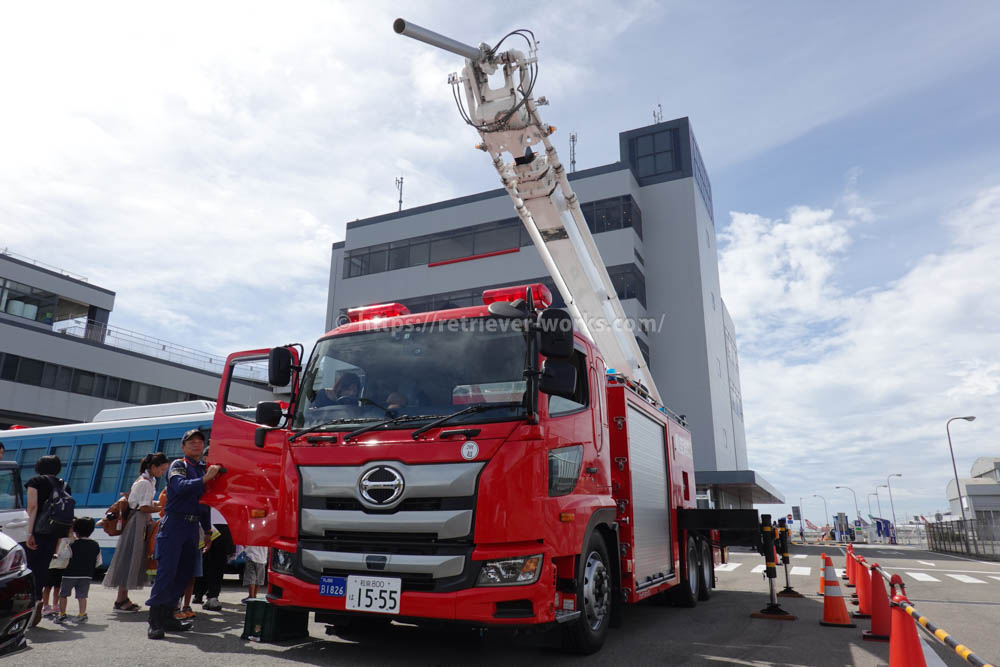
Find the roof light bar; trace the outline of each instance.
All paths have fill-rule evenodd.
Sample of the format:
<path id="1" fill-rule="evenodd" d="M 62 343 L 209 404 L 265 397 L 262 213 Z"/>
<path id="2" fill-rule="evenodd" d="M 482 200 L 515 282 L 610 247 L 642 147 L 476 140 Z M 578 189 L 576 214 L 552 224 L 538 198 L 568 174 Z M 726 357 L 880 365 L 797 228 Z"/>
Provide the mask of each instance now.
<path id="1" fill-rule="evenodd" d="M 355 322 L 406 315 L 410 313 L 409 309 L 405 305 L 397 303 L 389 303 L 387 304 L 376 304 L 348 309 L 347 315 L 350 322 Z"/>
<path id="2" fill-rule="evenodd" d="M 486 306 L 495 302 L 511 302 L 524 298 L 527 289 L 530 288 L 534 304 L 536 308 L 548 308 L 552 303 L 552 296 L 551 292 L 544 284 L 536 283 L 537 284 L 524 285 L 492 289 L 483 292 L 483 301 Z"/>

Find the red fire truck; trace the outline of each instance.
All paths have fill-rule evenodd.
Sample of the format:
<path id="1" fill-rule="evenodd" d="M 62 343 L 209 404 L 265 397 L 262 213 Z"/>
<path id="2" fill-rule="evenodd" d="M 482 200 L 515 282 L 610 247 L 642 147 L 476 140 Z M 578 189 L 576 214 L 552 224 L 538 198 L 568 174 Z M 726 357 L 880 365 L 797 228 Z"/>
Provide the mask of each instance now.
<path id="1" fill-rule="evenodd" d="M 212 461 L 228 468 L 204 497 L 227 517 L 235 542 L 270 546 L 268 601 L 274 605 L 315 611 L 317 621 L 335 625 L 358 619 L 462 622 L 476 627 L 562 625 L 566 648 L 583 654 L 599 650 L 624 605 L 657 595 L 686 606 L 710 598 L 719 546 L 755 542 L 758 528 L 755 510 L 697 510 L 691 436 L 682 421 L 663 406 L 600 257 L 533 100 L 534 44 L 530 54 L 464 45 L 399 20 L 396 31 L 462 53 L 467 59 L 463 77 L 453 76 L 453 85 L 467 88 L 465 116 L 475 125 L 567 306 L 553 309 L 551 293 L 541 284 L 486 290 L 481 306 L 412 314 L 397 302 L 350 309 L 348 322 L 321 337 L 306 363 L 299 345 L 234 353 L 228 359 L 212 430 Z M 255 416 L 227 408 L 228 383 L 238 364 L 268 362 L 271 385 L 291 388 L 289 403 L 259 403 Z M 498 91 L 489 89 L 487 75 L 500 68 L 510 85 Z M 502 161 L 515 145 L 514 162 Z"/>

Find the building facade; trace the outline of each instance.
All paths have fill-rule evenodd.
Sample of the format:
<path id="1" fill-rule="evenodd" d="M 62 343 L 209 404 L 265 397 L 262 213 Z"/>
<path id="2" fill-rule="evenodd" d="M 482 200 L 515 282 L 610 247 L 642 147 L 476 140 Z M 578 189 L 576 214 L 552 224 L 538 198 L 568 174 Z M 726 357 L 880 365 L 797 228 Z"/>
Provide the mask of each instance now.
<path id="1" fill-rule="evenodd" d="M 685 419 L 692 433 L 699 492 L 715 507 L 749 507 L 752 502 L 781 502 L 779 494 L 748 467 L 734 324 L 725 309 L 720 290 L 711 185 L 687 117 L 621 133 L 619 162 L 569 174 L 588 224 L 649 365 L 665 404 Z M 560 306 L 561 301 L 505 190 L 499 189 L 348 223 L 345 241 L 333 244 L 326 328 L 333 329 L 351 306 L 400 301 L 414 312 L 480 304 L 483 290 L 537 281 L 547 283 Z"/>
<path id="2" fill-rule="evenodd" d="M 5 252 L 0 252 L 0 430 L 14 425 L 35 426 L 90 421 L 101 409 L 199 399 L 216 400 L 224 359 L 108 325 L 116 293 L 88 282 L 85 278 Z M 263 370 L 257 378 L 252 374 L 235 384 L 234 401 L 246 405 L 272 398 Z"/>

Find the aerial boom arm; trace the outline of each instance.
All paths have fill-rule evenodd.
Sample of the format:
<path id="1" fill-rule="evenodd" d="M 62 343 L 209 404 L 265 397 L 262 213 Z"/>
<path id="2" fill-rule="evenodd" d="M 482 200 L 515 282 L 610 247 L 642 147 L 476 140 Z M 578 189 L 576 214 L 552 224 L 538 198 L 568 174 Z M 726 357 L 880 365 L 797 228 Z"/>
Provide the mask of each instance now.
<path id="1" fill-rule="evenodd" d="M 644 386 L 652 398 L 660 403 L 658 391 L 593 238 L 565 171 L 549 138 L 556 128 L 543 124 L 536 106 L 546 103 L 543 97 L 536 102 L 532 94 L 536 72 L 536 42 L 528 30 L 511 33 L 527 40 L 529 55 L 514 49 L 501 52 L 497 50 L 506 38 L 492 48 L 484 44 L 478 50 L 397 18 L 395 31 L 467 57 L 462 75 L 449 75 L 463 119 L 477 129 L 483 141 L 478 147 L 490 154 L 501 180 L 579 330 L 592 339 L 611 368 Z M 498 89 L 489 88 L 489 76 L 501 68 L 505 83 Z M 504 159 L 505 152 L 514 158 L 509 162 Z M 542 151 L 532 149 L 540 144 Z"/>

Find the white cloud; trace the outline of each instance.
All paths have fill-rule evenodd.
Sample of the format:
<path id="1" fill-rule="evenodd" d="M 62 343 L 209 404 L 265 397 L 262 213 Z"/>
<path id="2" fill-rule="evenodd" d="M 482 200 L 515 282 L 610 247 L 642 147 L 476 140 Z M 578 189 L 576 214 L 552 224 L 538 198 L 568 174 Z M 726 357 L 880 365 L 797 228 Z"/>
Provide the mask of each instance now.
<path id="1" fill-rule="evenodd" d="M 950 244 L 939 253 L 916 259 L 911 269 L 886 287 L 846 294 L 836 287 L 837 261 L 861 221 L 838 217 L 833 211 L 797 207 L 790 210 L 787 221 L 766 220 L 754 215 L 734 213 L 721 252 L 722 287 L 738 330 L 750 466 L 763 472 L 784 491 L 790 504 L 817 491 L 830 499 L 836 484 L 854 487 L 864 512 L 867 494 L 890 473 L 904 473 L 894 484 L 897 515 L 923 513 L 946 507 L 943 490 L 952 473 L 943 424 L 950 416 L 976 414 L 978 421 L 953 430 L 960 475 L 966 475 L 976 456 L 998 456 L 1000 414 L 996 398 L 1000 386 L 1000 295 L 997 290 L 996 267 L 1000 265 L 1000 185 L 978 193 L 942 222 L 952 234 Z M 839 510 L 849 509 L 854 504 L 847 494 L 838 502 Z"/>

